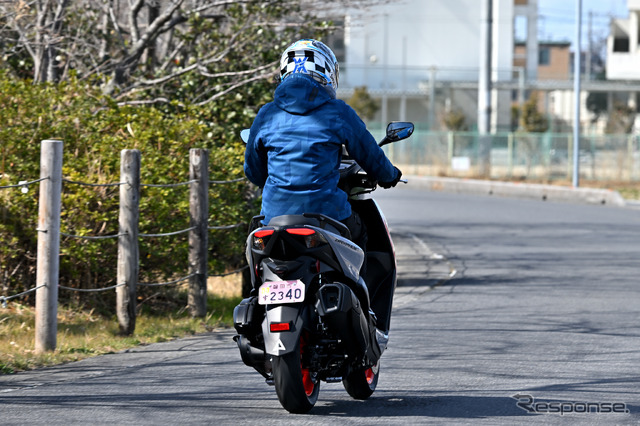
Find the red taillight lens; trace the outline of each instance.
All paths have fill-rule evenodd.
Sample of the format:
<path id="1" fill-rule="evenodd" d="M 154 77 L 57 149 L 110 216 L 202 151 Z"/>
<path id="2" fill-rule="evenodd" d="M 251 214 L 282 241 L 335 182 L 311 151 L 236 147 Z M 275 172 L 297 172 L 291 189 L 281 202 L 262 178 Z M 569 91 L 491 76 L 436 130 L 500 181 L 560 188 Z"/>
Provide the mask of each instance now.
<path id="1" fill-rule="evenodd" d="M 254 233 L 254 237 L 261 238 L 268 236 L 271 236 L 274 232 L 274 230 L 272 229 L 267 229 L 263 230 L 259 230 Z"/>
<path id="2" fill-rule="evenodd" d="M 309 236 L 314 234 L 317 232 L 313 229 L 307 228 L 290 228 L 286 229 L 287 234 L 288 233 L 294 235 Z"/>
<path id="3" fill-rule="evenodd" d="M 320 233 L 316 232 L 316 230 L 309 228 L 289 228 L 285 230 L 288 234 L 301 237 L 303 239 L 304 243 L 307 248 L 314 248 L 327 243 L 325 237 Z"/>
<path id="4" fill-rule="evenodd" d="M 277 332 L 290 331 L 291 329 L 291 325 L 290 321 L 285 323 L 270 323 L 270 331 L 273 332 Z"/>
<path id="5" fill-rule="evenodd" d="M 262 251 L 265 249 L 270 236 L 274 234 L 274 229 L 262 229 L 254 232 L 252 244 L 254 249 Z"/>

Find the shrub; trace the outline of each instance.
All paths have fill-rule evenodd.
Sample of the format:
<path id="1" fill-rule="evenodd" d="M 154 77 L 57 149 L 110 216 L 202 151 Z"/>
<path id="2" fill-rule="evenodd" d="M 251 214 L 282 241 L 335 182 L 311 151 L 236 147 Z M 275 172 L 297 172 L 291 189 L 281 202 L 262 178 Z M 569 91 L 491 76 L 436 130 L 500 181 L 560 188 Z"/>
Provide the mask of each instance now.
<path id="1" fill-rule="evenodd" d="M 250 125 L 255 113 L 250 105 L 261 103 L 267 91 L 258 87 L 248 88 L 241 94 L 232 94 L 219 103 L 198 109 L 171 104 L 159 106 L 119 106 L 88 82 L 73 80 L 55 85 L 34 85 L 27 81 L 11 79 L 0 73 L 0 182 L 0 186 L 38 179 L 40 166 L 40 140 L 59 139 L 64 141 L 63 176 L 67 180 L 98 184 L 112 183 L 120 180 L 120 150 L 139 149 L 142 157 L 141 183 L 164 184 L 186 182 L 189 178 L 189 148 L 204 148 L 210 151 L 210 180 L 225 180 L 243 177 L 242 170 L 244 147 L 239 140 L 239 130 Z M 33 184 L 25 195 L 18 189 L 0 189 L 0 279 L 3 295 L 7 296 L 34 287 L 36 270 L 38 185 Z M 118 233 L 118 186 L 93 187 L 63 182 L 61 232 L 72 235 L 113 235 Z M 116 284 L 117 239 L 87 240 L 61 236 L 60 285 L 85 289 L 101 288 Z M 162 233 L 189 228 L 188 185 L 174 188 L 142 188 L 140 204 L 140 233 Z M 188 270 L 188 251 L 187 234 L 181 236 L 140 240 L 140 282 L 149 282 L 185 276 Z M 210 186 L 210 225 L 245 223 L 259 210 L 250 196 L 247 181 Z M 223 272 L 243 265 L 243 247 L 246 230 L 244 226 L 234 230 L 210 231 L 210 272 Z M 60 291 L 60 301 L 84 302 L 88 296 L 83 293 Z M 114 291 L 97 295 L 100 300 L 112 298 Z"/>

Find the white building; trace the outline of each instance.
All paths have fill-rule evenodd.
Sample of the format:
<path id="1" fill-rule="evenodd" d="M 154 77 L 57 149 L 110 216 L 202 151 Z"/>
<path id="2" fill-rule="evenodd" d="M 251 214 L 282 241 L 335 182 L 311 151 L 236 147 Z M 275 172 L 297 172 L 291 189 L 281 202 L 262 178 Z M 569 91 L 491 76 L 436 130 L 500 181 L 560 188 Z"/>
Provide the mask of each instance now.
<path id="1" fill-rule="evenodd" d="M 640 80 L 640 32 L 640 0 L 627 0 L 627 6 L 629 10 L 629 19 L 615 19 L 612 21 L 610 33 L 607 40 L 607 58 L 606 75 L 608 80 Z"/>
<path id="2" fill-rule="evenodd" d="M 626 0 L 630 16 L 626 19 L 614 19 L 611 24 L 610 33 L 607 39 L 607 53 L 606 76 L 607 80 L 624 80 L 631 82 L 640 83 L 640 0 Z M 628 90 L 627 92 L 618 95 L 618 101 L 625 102 L 625 99 L 620 100 L 621 95 L 627 97 L 626 103 L 633 110 L 638 111 L 638 91 Z M 609 111 L 613 107 L 614 99 L 614 94 L 610 92 L 608 101 Z M 640 115 L 636 116 L 635 132 L 640 132 Z"/>
<path id="3" fill-rule="evenodd" d="M 354 87 L 365 86 L 371 95 L 381 100 L 381 110 L 376 121 L 407 120 L 425 124 L 436 130 L 443 115 L 451 107 L 463 110 L 472 128 L 477 121 L 477 102 L 481 47 L 482 8 L 486 3 L 480 0 L 400 0 L 391 4 L 371 8 L 370 13 L 347 17 L 344 41 L 345 57 L 341 64 L 340 97 L 348 98 Z M 517 79 L 514 69 L 514 19 L 517 14 L 527 15 L 528 37 L 527 79 L 535 79 L 537 66 L 537 0 L 493 0 L 492 27 L 492 81 L 497 82 Z M 492 131 L 508 129 L 510 122 L 511 91 L 494 91 L 492 98 Z"/>

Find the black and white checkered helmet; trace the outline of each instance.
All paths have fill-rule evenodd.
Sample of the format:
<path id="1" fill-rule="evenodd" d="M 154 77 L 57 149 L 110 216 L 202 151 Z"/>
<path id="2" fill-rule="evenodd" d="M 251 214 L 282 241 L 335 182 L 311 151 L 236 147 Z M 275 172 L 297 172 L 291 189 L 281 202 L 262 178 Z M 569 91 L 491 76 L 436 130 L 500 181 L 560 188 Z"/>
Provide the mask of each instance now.
<path id="1" fill-rule="evenodd" d="M 282 81 L 288 76 L 295 73 L 301 73 L 308 74 L 321 83 L 325 84 L 337 89 L 338 85 L 339 68 L 337 59 L 331 49 L 321 42 L 313 39 L 303 39 L 297 41 L 291 45 L 283 52 L 280 62 L 280 73 Z"/>

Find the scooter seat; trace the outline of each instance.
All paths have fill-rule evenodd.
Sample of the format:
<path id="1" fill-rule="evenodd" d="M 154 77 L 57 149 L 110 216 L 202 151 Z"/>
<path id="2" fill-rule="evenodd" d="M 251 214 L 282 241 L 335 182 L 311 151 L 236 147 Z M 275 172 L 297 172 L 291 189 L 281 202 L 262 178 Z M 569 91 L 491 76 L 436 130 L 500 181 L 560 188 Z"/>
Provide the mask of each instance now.
<path id="1" fill-rule="evenodd" d="M 269 221 L 268 226 L 280 227 L 307 225 L 321 228 L 340 235 L 345 238 L 351 240 L 351 234 L 347 226 L 342 223 L 327 216 L 320 214 L 308 213 L 304 213 L 301 215 L 282 215 L 274 217 Z"/>
<path id="2" fill-rule="evenodd" d="M 320 222 L 316 218 L 306 217 L 302 215 L 282 215 L 274 217 L 269 221 L 268 226 L 281 227 L 290 226 L 305 225 L 309 225 L 317 227 L 320 227 Z"/>

